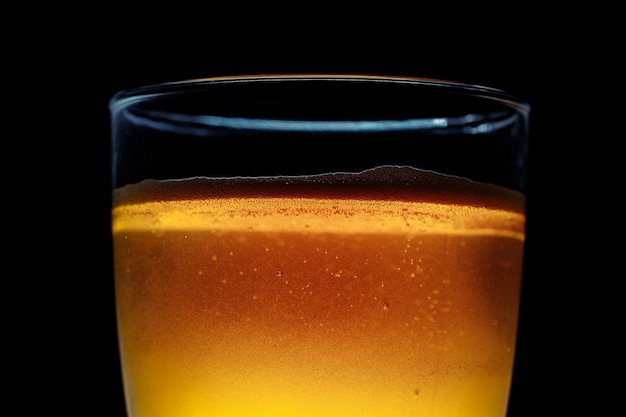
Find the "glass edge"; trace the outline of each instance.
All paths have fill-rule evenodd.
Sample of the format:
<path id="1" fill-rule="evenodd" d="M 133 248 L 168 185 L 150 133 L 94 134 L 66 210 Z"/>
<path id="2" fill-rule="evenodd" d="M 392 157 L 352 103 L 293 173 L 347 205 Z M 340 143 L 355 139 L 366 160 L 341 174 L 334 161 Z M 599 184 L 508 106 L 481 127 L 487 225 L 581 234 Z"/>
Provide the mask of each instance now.
<path id="1" fill-rule="evenodd" d="M 364 74 L 317 73 L 305 74 L 263 74 L 224 76 L 197 78 L 151 84 L 117 91 L 109 100 L 108 106 L 111 113 L 114 113 L 120 109 L 134 102 L 144 100 L 152 96 L 175 93 L 181 87 L 219 83 L 228 83 L 258 81 L 306 80 L 322 80 L 326 79 L 337 81 L 370 81 L 415 84 L 438 87 L 448 87 L 471 94 L 499 101 L 523 113 L 528 114 L 530 110 L 530 103 L 521 97 L 504 90 L 488 86 L 437 78 Z"/>

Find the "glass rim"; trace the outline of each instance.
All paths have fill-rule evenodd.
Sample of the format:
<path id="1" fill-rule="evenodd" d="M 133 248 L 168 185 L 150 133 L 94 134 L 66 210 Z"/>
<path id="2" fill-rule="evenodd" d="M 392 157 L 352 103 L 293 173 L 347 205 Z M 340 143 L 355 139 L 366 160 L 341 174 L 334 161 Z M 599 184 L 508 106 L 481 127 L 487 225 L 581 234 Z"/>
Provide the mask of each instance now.
<path id="1" fill-rule="evenodd" d="M 130 103 L 156 95 L 168 93 L 174 93 L 184 87 L 200 86 L 218 83 L 232 83 L 266 81 L 322 80 L 343 81 L 366 81 L 371 82 L 422 85 L 426 86 L 448 88 L 454 91 L 463 92 L 469 95 L 476 95 L 502 102 L 521 111 L 528 111 L 530 106 L 527 100 L 502 89 L 483 85 L 436 78 L 404 76 L 357 74 L 322 74 L 310 73 L 312 74 L 274 74 L 240 75 L 194 78 L 178 81 L 170 81 L 129 88 L 118 91 L 110 98 L 109 105 L 111 111 Z"/>
<path id="2" fill-rule="evenodd" d="M 261 82 L 326 81 L 349 83 L 370 83 L 419 86 L 444 90 L 468 97 L 481 98 L 508 108 L 527 117 L 530 111 L 530 105 L 528 101 L 505 90 L 482 85 L 444 79 L 421 77 L 382 75 L 323 73 L 288 73 L 284 74 L 266 74 L 232 75 L 198 78 L 150 84 L 118 91 L 109 99 L 109 109 L 112 115 L 136 104 L 180 93 L 201 91 L 206 87 L 229 84 L 252 84 Z M 468 121 L 467 117 L 446 118 L 432 118 L 428 117 L 405 120 L 327 121 L 304 121 L 300 120 L 288 121 L 284 119 L 258 119 L 245 116 L 239 118 L 209 115 L 186 114 L 168 111 L 152 111 L 152 115 L 165 120 L 209 126 L 236 127 L 244 127 L 260 130 L 319 130 L 328 131 L 389 130 L 415 130 L 467 125 Z"/>

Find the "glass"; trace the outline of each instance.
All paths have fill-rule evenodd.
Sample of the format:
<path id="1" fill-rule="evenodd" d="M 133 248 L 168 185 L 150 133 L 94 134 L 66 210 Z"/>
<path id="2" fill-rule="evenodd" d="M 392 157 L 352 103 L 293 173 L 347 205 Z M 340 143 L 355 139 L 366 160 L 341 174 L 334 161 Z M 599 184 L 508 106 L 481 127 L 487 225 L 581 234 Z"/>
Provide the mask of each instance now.
<path id="1" fill-rule="evenodd" d="M 279 75 L 202 79 L 148 86 L 117 93 L 111 100 L 113 195 L 112 224 L 117 318 L 124 390 L 130 417 L 252 416 L 442 416 L 503 417 L 506 413 L 515 352 L 525 234 L 525 203 L 529 104 L 497 89 L 438 80 L 392 77 L 324 75 Z"/>

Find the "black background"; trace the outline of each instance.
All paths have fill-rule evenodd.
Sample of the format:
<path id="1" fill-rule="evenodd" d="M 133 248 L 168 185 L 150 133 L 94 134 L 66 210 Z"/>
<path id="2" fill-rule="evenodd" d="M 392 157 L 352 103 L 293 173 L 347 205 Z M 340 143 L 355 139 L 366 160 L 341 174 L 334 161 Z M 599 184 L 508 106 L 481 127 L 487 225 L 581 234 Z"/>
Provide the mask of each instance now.
<path id="1" fill-rule="evenodd" d="M 589 304 L 581 309 L 581 297 L 588 294 L 588 259 L 578 237 L 567 227 L 572 217 L 579 216 L 579 207 L 564 213 L 561 207 L 575 196 L 599 194 L 580 165 L 581 157 L 590 164 L 594 160 L 593 149 L 580 149 L 578 124 L 583 111 L 578 105 L 586 87 L 569 83 L 572 77 L 580 75 L 580 63 L 595 59 L 579 49 L 580 39 L 527 12 L 513 23 L 510 19 L 518 10 L 507 10 L 498 15 L 461 16 L 459 23 L 444 19 L 439 15 L 396 9 L 390 17 L 373 12 L 366 21 L 350 15 L 330 21 L 317 17 L 306 20 L 306 8 L 285 19 L 275 16 L 272 20 L 250 13 L 244 21 L 235 10 L 225 14 L 207 12 L 190 20 L 194 13 L 153 21 L 140 13 L 129 17 L 126 10 L 105 14 L 95 29 L 86 21 L 43 47 L 49 54 L 38 77 L 29 81 L 38 93 L 25 95 L 26 104 L 46 109 L 47 116 L 33 123 L 54 134 L 37 143 L 37 156 L 28 148 L 21 155 L 25 171 L 41 167 L 41 174 L 33 182 L 49 202 L 45 211 L 34 210 L 43 221 L 32 226 L 45 235 L 39 245 L 48 248 L 42 259 L 21 267 L 37 271 L 38 296 L 24 305 L 38 305 L 37 322 L 25 333 L 38 353 L 29 353 L 33 370 L 17 386 L 34 388 L 43 395 L 25 408 L 41 407 L 67 415 L 94 414 L 113 417 L 125 417 L 115 331 L 110 236 L 110 139 L 108 101 L 117 90 L 153 83 L 225 75 L 272 73 L 349 73 L 440 78 L 501 88 L 528 100 L 531 104 L 530 163 L 526 259 L 517 356 L 508 417 L 565 415 L 572 410 L 580 410 L 595 390 L 586 373 L 594 367 L 577 329 L 594 326 Z M 43 85 L 55 87 L 42 100 Z M 439 25 L 424 26 L 438 20 Z"/>

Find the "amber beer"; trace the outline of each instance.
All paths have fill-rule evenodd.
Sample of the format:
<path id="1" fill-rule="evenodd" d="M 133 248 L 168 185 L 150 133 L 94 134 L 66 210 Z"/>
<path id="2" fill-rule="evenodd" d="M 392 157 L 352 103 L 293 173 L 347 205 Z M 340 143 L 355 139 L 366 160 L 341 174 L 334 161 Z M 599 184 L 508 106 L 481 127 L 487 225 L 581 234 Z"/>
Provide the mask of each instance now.
<path id="1" fill-rule="evenodd" d="M 145 181 L 114 190 L 113 226 L 118 323 L 125 390 L 130 417 L 248 416 L 339 417 L 367 416 L 504 417 L 512 374 L 521 278 L 525 220 L 523 195 L 507 188 L 405 167 L 382 167 L 357 174 L 332 174 L 306 177 L 244 178 Z"/>

